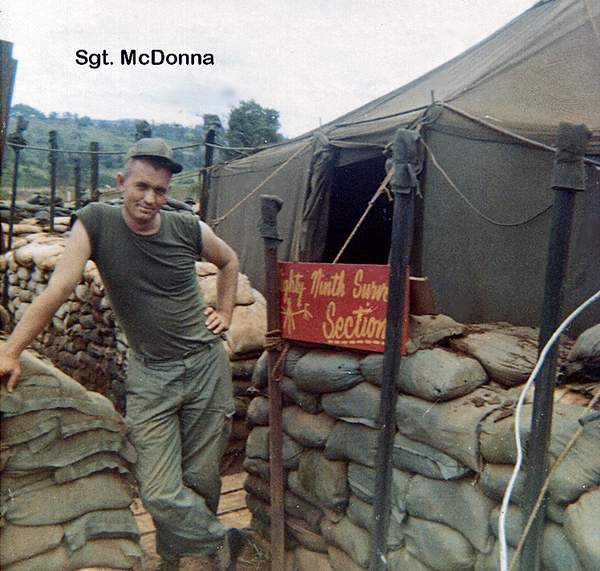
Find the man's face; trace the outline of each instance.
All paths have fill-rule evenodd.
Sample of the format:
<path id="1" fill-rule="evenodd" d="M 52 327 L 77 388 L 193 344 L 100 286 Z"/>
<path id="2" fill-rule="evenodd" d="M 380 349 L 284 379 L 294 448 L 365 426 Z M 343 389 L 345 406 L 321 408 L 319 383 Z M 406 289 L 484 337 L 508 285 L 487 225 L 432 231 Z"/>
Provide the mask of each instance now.
<path id="1" fill-rule="evenodd" d="M 153 220 L 166 200 L 167 193 L 170 188 L 171 171 L 165 167 L 156 167 L 143 160 L 135 160 L 125 169 L 125 173 L 117 176 L 119 187 L 124 193 L 124 207 L 126 216 L 139 223 L 149 222 Z"/>

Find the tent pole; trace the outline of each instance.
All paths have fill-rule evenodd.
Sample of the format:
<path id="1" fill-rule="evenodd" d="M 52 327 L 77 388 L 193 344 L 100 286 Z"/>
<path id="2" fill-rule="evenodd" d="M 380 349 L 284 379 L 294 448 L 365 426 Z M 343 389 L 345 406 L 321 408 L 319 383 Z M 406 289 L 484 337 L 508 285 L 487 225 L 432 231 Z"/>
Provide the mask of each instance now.
<path id="1" fill-rule="evenodd" d="M 277 224 L 277 215 L 282 205 L 282 201 L 278 196 L 261 195 L 261 215 L 260 230 L 264 243 L 267 313 L 268 388 L 269 400 L 269 420 L 270 474 L 270 514 L 271 536 L 271 571 L 284 571 L 285 552 L 284 533 L 285 529 L 284 518 L 284 481 L 282 451 L 283 442 L 282 419 L 282 396 L 279 385 L 278 363 L 282 355 L 282 345 L 280 341 L 279 276 L 277 247 L 282 240 L 279 234 Z"/>
<path id="2" fill-rule="evenodd" d="M 584 125 L 576 126 L 561 122 L 558 131 L 558 142 L 554 165 L 552 187 L 555 191 L 554 213 L 550 236 L 541 324 L 538 345 L 540 352 L 559 325 L 560 313 L 562 302 L 562 284 L 566 273 L 575 197 L 575 192 L 585 190 L 585 176 L 583 158 L 591 134 Z M 550 441 L 557 362 L 557 349 L 555 344 L 535 380 L 535 385 L 530 436 L 527 448 L 527 466 L 525 484 L 525 523 L 533 515 L 534 519 L 523 546 L 520 568 L 529 571 L 539 571 L 541 564 L 541 549 L 546 507 L 546 500 L 542 501 L 537 514 L 532 514 L 548 473 L 548 452 Z"/>
<path id="3" fill-rule="evenodd" d="M 391 188 L 394 195 L 393 223 L 390 256 L 389 294 L 387 307 L 385 343 L 382 376 L 382 383 L 379 418 L 378 446 L 376 464 L 375 494 L 370 562 L 369 571 L 382 571 L 387 568 L 387 540 L 390 510 L 393 442 L 396 430 L 395 412 L 397 400 L 396 381 L 401 360 L 404 310 L 408 294 L 407 283 L 407 275 L 413 235 L 415 192 L 418 184 L 415 173 L 418 133 L 400 128 L 396 134 L 393 146 L 393 163 L 394 173 L 391 179 Z"/>

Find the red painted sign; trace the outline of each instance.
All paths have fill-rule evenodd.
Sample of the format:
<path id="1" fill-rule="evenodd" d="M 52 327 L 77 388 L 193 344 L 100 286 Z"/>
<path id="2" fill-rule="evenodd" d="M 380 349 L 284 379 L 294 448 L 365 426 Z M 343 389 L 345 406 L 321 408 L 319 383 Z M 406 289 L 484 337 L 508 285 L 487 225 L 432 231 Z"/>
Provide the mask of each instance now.
<path id="1" fill-rule="evenodd" d="M 383 265 L 330 264 L 312 263 L 286 263 L 279 263 L 280 275 L 280 302 L 282 337 L 290 339 L 377 352 L 384 352 L 389 279 L 389 266 Z"/>

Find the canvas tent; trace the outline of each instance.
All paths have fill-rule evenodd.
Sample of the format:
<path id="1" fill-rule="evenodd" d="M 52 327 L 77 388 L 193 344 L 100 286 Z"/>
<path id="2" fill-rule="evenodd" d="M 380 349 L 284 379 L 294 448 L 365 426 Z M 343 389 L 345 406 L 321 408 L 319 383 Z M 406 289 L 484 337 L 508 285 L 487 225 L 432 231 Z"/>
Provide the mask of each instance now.
<path id="1" fill-rule="evenodd" d="M 284 200 L 279 222 L 284 239 L 279 251 L 282 260 L 332 262 L 385 176 L 385 150 L 399 127 L 418 129 L 425 144 L 411 267 L 413 274 L 429 277 L 440 310 L 464 322 L 505 320 L 517 324 L 539 325 L 554 194 L 550 187 L 557 127 L 561 121 L 586 125 L 593 133 L 586 155 L 587 189 L 577 194 L 563 312 L 569 312 L 600 288 L 600 0 L 550 0 L 540 2 L 485 40 L 454 59 L 401 88 L 343 116 L 313 132 L 212 169 L 208 205 L 208 222 L 216 221 L 217 233 L 237 249 L 243 270 L 260 290 L 263 285 L 263 246 L 258 230 L 260 194 L 276 194 Z M 389 247 L 392 206 L 385 195 L 379 197 L 340 261 L 352 263 L 386 263 Z M 580 328 L 600 321 L 600 309 L 596 307 L 580 320 Z"/>

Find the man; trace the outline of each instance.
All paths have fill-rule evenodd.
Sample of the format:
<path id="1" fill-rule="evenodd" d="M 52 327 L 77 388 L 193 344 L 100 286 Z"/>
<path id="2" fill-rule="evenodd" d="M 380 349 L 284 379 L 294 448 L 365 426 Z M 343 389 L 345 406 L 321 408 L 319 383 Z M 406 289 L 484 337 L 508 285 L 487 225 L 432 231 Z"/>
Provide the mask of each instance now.
<path id="1" fill-rule="evenodd" d="M 183 169 L 173 158 L 173 152 L 162 139 L 148 138 L 139 140 L 128 153 L 123 171 L 116 176 L 124 197 L 122 208 L 95 202 L 78 211 L 64 252 L 46 289 L 32 304 L 0 351 L 0 376 L 8 377 L 7 390 L 14 391 L 20 371 L 18 356 L 39 333 L 80 282 L 88 258 L 96 262 L 115 314 L 130 343 L 126 383 L 127 420 L 131 425 L 130 438 L 139 455 L 134 468 L 143 504 L 154 519 L 161 571 L 177 571 L 181 556 L 210 556 L 216 570 L 233 570 L 246 541 L 244 531 L 225 528 L 215 516 L 220 492 L 219 463 L 230 434 L 233 409 L 231 373 L 220 335 L 228 329 L 235 302 L 239 265 L 235 252 L 194 216 L 161 210 L 170 187 L 171 175 Z M 201 298 L 194 264 L 200 256 L 217 266 L 217 307 L 205 307 Z"/>

